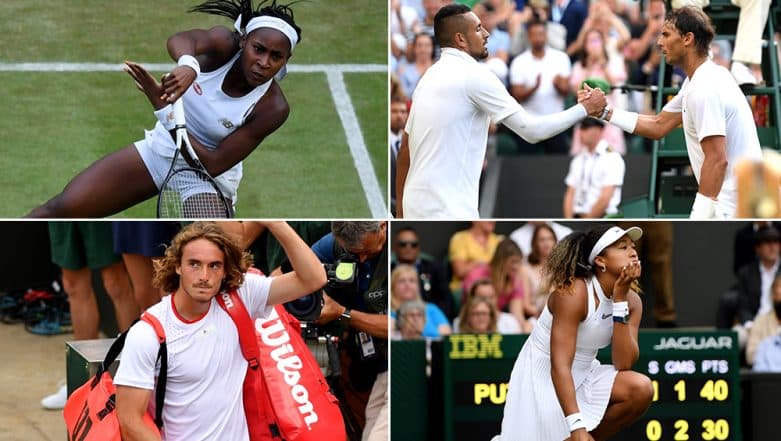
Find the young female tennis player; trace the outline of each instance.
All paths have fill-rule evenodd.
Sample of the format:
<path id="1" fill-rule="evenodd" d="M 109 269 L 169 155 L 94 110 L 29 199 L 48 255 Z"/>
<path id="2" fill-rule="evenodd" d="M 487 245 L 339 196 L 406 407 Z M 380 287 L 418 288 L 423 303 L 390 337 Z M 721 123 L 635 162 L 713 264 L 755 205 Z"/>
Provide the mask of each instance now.
<path id="1" fill-rule="evenodd" d="M 289 106 L 275 77 L 285 74 L 285 67 L 301 37 L 301 31 L 294 21 L 293 12 L 288 6 L 265 1 L 253 9 L 252 0 L 209 0 L 190 10 L 228 17 L 235 21 L 235 29 L 218 26 L 207 30 L 197 29 L 177 33 L 168 39 L 167 48 L 177 65 L 159 84 L 142 66 L 128 61 L 126 70 L 149 99 L 159 120 L 152 131 L 147 131 L 144 138 L 100 159 L 76 176 L 59 194 L 29 213 L 28 217 L 78 218 L 107 216 L 121 211 L 156 195 L 170 167 L 176 146 L 168 130 L 173 128 L 171 103 L 183 97 L 189 136 L 198 156 L 225 196 L 235 205 L 238 186 L 242 176 L 242 161 L 270 134 L 277 130 L 289 116 Z"/>
<path id="2" fill-rule="evenodd" d="M 501 433 L 494 441 L 528 440 L 543 441 L 603 441 L 630 424 L 644 413 L 652 401 L 653 391 L 649 378 L 630 370 L 639 355 L 637 339 L 642 310 L 637 281 L 641 274 L 641 266 L 633 241 L 642 236 L 642 229 L 634 227 L 624 230 L 616 226 L 603 226 L 585 233 L 572 233 L 556 245 L 545 266 L 544 283 L 554 291 L 517 359 L 510 380 Z M 612 365 L 602 365 L 596 360 L 597 350 L 612 344 Z"/>

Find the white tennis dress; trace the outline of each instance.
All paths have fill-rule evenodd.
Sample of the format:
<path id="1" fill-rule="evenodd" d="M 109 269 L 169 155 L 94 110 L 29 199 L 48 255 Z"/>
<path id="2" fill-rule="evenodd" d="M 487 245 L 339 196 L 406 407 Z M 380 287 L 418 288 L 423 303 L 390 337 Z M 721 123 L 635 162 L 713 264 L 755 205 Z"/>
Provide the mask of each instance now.
<path id="1" fill-rule="evenodd" d="M 556 395 L 551 376 L 550 345 L 551 328 L 553 316 L 546 306 L 517 358 L 510 379 L 501 432 L 493 441 L 562 441 L 570 436 L 563 411 Z M 612 365 L 602 365 L 596 358 L 598 349 L 608 346 L 611 342 L 613 326 L 612 313 L 613 302 L 605 296 L 595 277 L 587 281 L 588 295 L 588 315 L 578 328 L 576 348 L 572 370 L 578 406 L 588 430 L 593 430 L 600 422 L 608 404 L 617 371 Z M 595 307 L 596 303 L 594 292 L 599 299 L 599 305 Z"/>
<path id="2" fill-rule="evenodd" d="M 241 55 L 240 51 L 227 63 L 213 71 L 200 73 L 183 96 L 188 133 L 210 150 L 214 150 L 222 140 L 244 124 L 246 118 L 259 100 L 263 97 L 270 87 L 272 80 L 263 83 L 242 97 L 231 97 L 223 92 L 222 87 L 226 74 Z M 158 121 L 152 131 L 145 131 L 145 138 L 135 143 L 137 149 L 158 188 L 163 184 L 175 152 L 176 146 L 171 136 Z M 215 181 L 224 195 L 236 203 L 238 186 L 243 173 L 241 161 L 233 167 L 216 177 Z M 186 161 L 181 156 L 178 160 L 178 167 L 187 167 Z"/>

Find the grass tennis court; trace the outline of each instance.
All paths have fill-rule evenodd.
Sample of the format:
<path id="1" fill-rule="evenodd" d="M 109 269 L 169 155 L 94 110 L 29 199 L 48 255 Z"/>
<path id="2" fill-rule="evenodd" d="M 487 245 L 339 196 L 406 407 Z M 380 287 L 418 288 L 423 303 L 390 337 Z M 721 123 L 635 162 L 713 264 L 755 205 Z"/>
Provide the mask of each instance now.
<path id="1" fill-rule="evenodd" d="M 292 71 L 281 85 L 291 107 L 290 117 L 282 128 L 270 136 L 244 162 L 244 177 L 239 188 L 238 217 L 277 218 L 386 217 L 376 213 L 378 193 L 385 207 L 387 182 L 387 73 L 376 67 L 387 63 L 387 6 L 383 2 L 359 0 L 332 1 L 314 0 L 295 4 L 296 21 L 302 27 L 302 40 L 291 59 Z M 150 129 L 155 121 L 151 107 L 126 73 L 119 71 L 52 72 L 44 67 L 33 71 L 0 71 L 0 94 L 6 104 L 0 111 L 0 184 L 5 189 L 0 196 L 0 217 L 20 217 L 61 190 L 73 176 L 101 157 L 143 137 L 143 129 Z M 47 4 L 17 0 L 0 2 L 0 31 L 5 36 L 0 51 L 0 70 L 15 63 L 121 63 L 126 59 L 144 63 L 172 63 L 164 47 L 167 37 L 180 30 L 230 24 L 226 18 L 185 12 L 199 1 L 135 0 L 128 2 L 109 2 L 81 0 Z M 355 164 L 348 139 L 357 133 L 347 133 L 330 87 L 333 80 L 321 69 L 346 64 L 372 67 L 368 73 L 345 70 L 341 77 L 361 134 L 357 139 L 364 145 L 370 161 Z M 154 217 L 154 199 L 120 213 L 117 217 Z M 375 209 L 371 211 L 366 190 L 357 168 L 376 181 Z"/>

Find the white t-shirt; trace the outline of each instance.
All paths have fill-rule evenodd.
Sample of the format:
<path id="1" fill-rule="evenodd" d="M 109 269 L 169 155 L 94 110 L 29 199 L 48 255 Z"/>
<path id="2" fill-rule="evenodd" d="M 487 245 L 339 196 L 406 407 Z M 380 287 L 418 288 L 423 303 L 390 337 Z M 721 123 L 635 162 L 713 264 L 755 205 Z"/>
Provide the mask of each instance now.
<path id="1" fill-rule="evenodd" d="M 182 440 L 250 440 L 244 411 L 242 388 L 248 363 L 241 353 L 237 328 L 228 314 L 213 299 L 208 312 L 199 319 L 189 322 L 180 317 L 173 305 L 173 295 L 168 295 L 147 310 L 161 322 L 166 334 L 168 355 L 168 374 L 163 415 L 163 440 L 171 441 Z M 160 365 L 155 365 L 159 345 L 153 328 L 142 320 L 132 327 L 127 337 L 114 383 L 153 391 Z M 267 303 L 272 278 L 248 273 L 238 292 L 252 318 L 267 317 L 272 308 Z M 154 414 L 155 391 L 150 400 L 149 411 Z"/>
<path id="2" fill-rule="evenodd" d="M 497 77 L 465 52 L 452 48 L 443 48 L 441 58 L 423 75 L 412 97 L 412 104 L 405 130 L 409 137 L 410 166 L 405 184 L 403 203 L 405 218 L 423 218 L 478 219 L 478 186 L 486 149 L 490 121 L 497 123 L 522 109 Z"/>
<path id="3" fill-rule="evenodd" d="M 526 50 L 512 60 L 509 74 L 511 86 L 516 85 L 522 85 L 526 87 L 533 87 L 536 82 L 537 76 L 541 74 L 540 86 L 523 102 L 524 109 L 535 115 L 546 115 L 562 111 L 564 107 L 564 96 L 558 93 L 553 84 L 553 80 L 556 75 L 567 77 L 571 76 L 572 67 L 569 57 L 563 52 L 546 46 L 543 58 L 539 59 L 532 55 L 531 49 Z"/>
<path id="4" fill-rule="evenodd" d="M 726 152 L 728 164 L 721 190 L 717 197 L 718 201 L 718 210 L 730 218 L 735 216 L 737 197 L 737 186 L 734 168 L 737 162 L 744 159 L 762 161 L 762 155 L 755 124 L 749 104 L 728 70 L 708 60 L 696 69 L 692 77 L 685 80 L 678 94 L 664 106 L 663 111 L 674 113 L 683 112 L 682 119 L 688 154 L 696 178 L 699 183 L 704 157 L 704 153 L 700 143 L 705 137 L 717 135 L 726 136 Z"/>
<path id="5" fill-rule="evenodd" d="M 771 291 L 772 284 L 778 272 L 780 262 L 778 259 L 770 268 L 766 268 L 762 263 L 758 263 L 761 282 L 760 297 L 760 302 L 756 317 L 758 317 L 763 314 L 773 311 L 773 295 Z"/>
<path id="6" fill-rule="evenodd" d="M 621 193 L 625 172 L 625 162 L 619 153 L 610 149 L 606 141 L 601 139 L 592 153 L 584 149 L 571 160 L 569 170 L 564 182 L 569 187 L 573 187 L 575 191 L 574 200 L 574 214 L 587 214 L 599 198 L 602 189 L 607 186 L 616 186 L 615 190 L 606 209 L 606 214 L 610 215 L 618 213 L 618 205 L 621 199 Z"/>

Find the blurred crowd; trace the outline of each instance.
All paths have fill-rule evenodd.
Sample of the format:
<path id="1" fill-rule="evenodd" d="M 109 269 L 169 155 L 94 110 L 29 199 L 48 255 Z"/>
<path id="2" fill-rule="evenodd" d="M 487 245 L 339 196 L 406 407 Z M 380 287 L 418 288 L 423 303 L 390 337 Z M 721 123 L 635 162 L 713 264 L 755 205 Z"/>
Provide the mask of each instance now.
<path id="1" fill-rule="evenodd" d="M 437 258 L 422 248 L 419 234 L 412 225 L 393 230 L 391 274 L 391 334 L 394 339 L 437 339 L 453 333 L 490 333 L 509 334 L 530 333 L 546 304 L 550 291 L 545 288 L 545 264 L 555 245 L 572 231 L 569 227 L 550 221 L 530 221 L 505 236 L 495 233 L 496 222 L 475 220 L 469 228 L 450 235 L 447 256 Z M 733 262 L 734 282 L 719 299 L 714 324 L 715 329 L 732 329 L 738 333 L 743 365 L 758 371 L 781 371 L 781 227 L 781 222 L 754 221 L 746 224 L 735 232 Z M 646 313 L 653 318 L 652 325 L 658 328 L 677 327 L 672 280 L 673 225 L 669 222 L 634 222 L 643 228 L 644 235 L 637 244 L 643 263 L 644 281 L 651 283 L 653 289 L 644 288 L 644 296 L 653 295 L 653 309 Z"/>
<path id="2" fill-rule="evenodd" d="M 489 56 L 481 62 L 505 84 L 513 97 L 531 114 L 544 115 L 559 112 L 575 103 L 575 96 L 585 80 L 605 88 L 611 107 L 646 114 L 656 114 L 656 89 L 663 70 L 665 85 L 680 86 L 685 76 L 679 68 L 660 69 L 663 58 L 657 43 L 669 4 L 663 0 L 626 1 L 614 0 L 390 0 L 390 19 L 391 119 L 389 140 L 394 164 L 417 83 L 429 67 L 437 61 L 440 50 L 434 37 L 433 19 L 440 8 L 452 2 L 470 5 L 490 35 L 487 44 Z M 491 127 L 486 162 L 497 155 L 546 154 L 566 154 L 573 157 L 566 183 L 574 192 L 573 201 L 563 207 L 563 217 L 602 217 L 616 214 L 625 172 L 623 156 L 634 153 L 649 154 L 654 146 L 652 140 L 625 133 L 615 125 L 577 124 L 570 130 L 535 144 L 530 144 L 502 125 Z M 713 61 L 731 70 L 739 85 L 757 85 L 763 82 L 761 65 L 740 62 L 734 40 L 717 38 L 712 43 L 710 53 Z M 770 125 L 768 96 L 749 96 L 758 127 Z M 611 157 L 596 166 L 598 171 L 581 182 L 576 182 L 576 175 L 583 176 L 588 164 L 598 163 L 607 153 Z M 759 10 L 769 9 L 769 2 L 751 0 Z M 599 169 L 617 167 L 619 171 L 603 177 Z M 609 187 L 609 193 L 597 202 L 599 190 Z M 391 191 L 394 198 L 395 188 L 392 181 Z"/>

